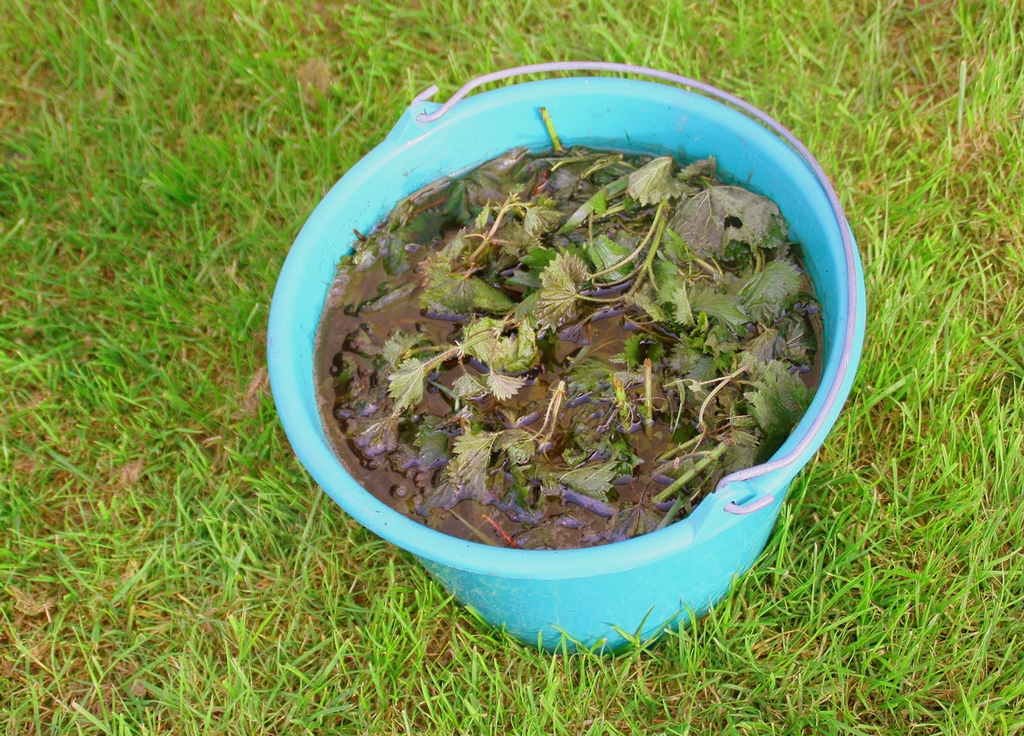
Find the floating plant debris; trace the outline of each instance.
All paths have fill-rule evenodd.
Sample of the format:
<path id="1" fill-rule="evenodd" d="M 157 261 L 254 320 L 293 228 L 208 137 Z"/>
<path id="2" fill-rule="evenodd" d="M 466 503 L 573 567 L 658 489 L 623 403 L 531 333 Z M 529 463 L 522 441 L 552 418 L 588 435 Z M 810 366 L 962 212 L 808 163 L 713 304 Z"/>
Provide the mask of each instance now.
<path id="1" fill-rule="evenodd" d="M 340 461 L 361 484 L 397 511 L 448 534 L 505 547 L 555 549 L 593 546 L 647 534 L 685 517 L 725 474 L 764 461 L 781 445 L 808 407 L 819 371 L 820 307 L 777 205 L 756 193 L 718 180 L 714 157 L 680 164 L 671 158 L 574 148 L 536 155 L 516 148 L 457 179 L 438 181 L 402 202 L 341 260 L 317 336 L 321 410 Z"/>

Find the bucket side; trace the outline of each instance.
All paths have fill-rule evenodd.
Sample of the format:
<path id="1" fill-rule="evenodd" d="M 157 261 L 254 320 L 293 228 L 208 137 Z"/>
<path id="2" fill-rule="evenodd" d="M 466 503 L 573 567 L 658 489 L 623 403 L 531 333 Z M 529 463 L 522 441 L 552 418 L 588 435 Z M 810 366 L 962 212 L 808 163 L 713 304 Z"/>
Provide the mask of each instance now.
<path id="1" fill-rule="evenodd" d="M 535 633 L 560 623 L 555 614 L 586 599 L 584 578 L 627 582 L 647 566 L 660 570 L 672 599 L 700 610 L 705 594 L 725 592 L 734 574 L 747 568 L 761 550 L 781 501 L 749 517 L 720 516 L 708 521 L 706 510 L 665 530 L 608 547 L 552 553 L 491 548 L 441 535 L 396 513 L 358 486 L 335 458 L 320 423 L 313 380 L 313 342 L 322 306 L 339 258 L 351 248 L 353 227 L 365 233 L 403 197 L 440 177 L 459 173 L 520 144 L 537 151 L 550 145 L 538 108 L 547 107 L 564 143 L 672 154 L 681 159 L 716 155 L 724 175 L 776 200 L 804 248 L 812 278 L 826 302 L 826 362 L 822 386 L 835 377 L 836 326 L 828 324 L 841 313 L 843 291 L 829 286 L 846 272 L 838 229 L 823 193 L 807 167 L 783 142 L 741 114 L 701 96 L 664 85 L 620 79 L 566 79 L 515 85 L 469 98 L 436 123 L 420 126 L 410 118 L 430 103 L 423 103 L 403 115 L 402 130 L 364 158 L 331 190 L 303 228 L 282 271 L 272 304 L 268 346 L 271 381 L 279 413 L 296 453 L 326 492 L 356 519 L 381 536 L 417 555 L 460 599 L 484 612 L 480 600 L 499 597 L 502 586 L 539 585 L 530 597 L 541 600 L 533 617 Z M 592 614 L 607 625 L 618 617 L 612 608 Z M 633 609 L 622 617 L 624 630 L 638 624 Z M 510 630 L 529 632 L 525 613 Z M 671 571 L 679 566 L 701 572 L 688 578 Z M 724 565 L 707 564 L 717 546 Z M 706 523 L 715 523 L 715 534 L 699 533 Z M 499 612 L 484 617 L 501 624 Z M 788 484 L 791 472 L 775 478 Z M 625 593 L 607 598 L 609 606 Z M 494 596 L 486 593 L 493 580 Z"/>

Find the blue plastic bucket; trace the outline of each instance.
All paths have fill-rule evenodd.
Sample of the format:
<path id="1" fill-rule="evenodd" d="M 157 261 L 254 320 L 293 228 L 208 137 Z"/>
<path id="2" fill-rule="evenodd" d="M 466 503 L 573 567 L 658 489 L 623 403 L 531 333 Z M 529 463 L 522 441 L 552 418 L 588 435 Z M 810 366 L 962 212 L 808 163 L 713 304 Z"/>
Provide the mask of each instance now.
<path id="1" fill-rule="evenodd" d="M 310 216 L 286 259 L 273 296 L 268 333 L 269 372 L 274 399 L 287 435 L 299 459 L 329 496 L 369 530 L 413 554 L 444 587 L 487 621 L 523 641 L 554 649 L 565 636 L 571 647 L 605 644 L 611 650 L 637 637 L 645 640 L 686 618 L 701 615 L 728 591 L 733 579 L 751 566 L 765 545 L 791 481 L 824 440 L 850 390 L 863 341 L 865 319 L 863 275 L 854 242 L 830 185 L 805 149 L 769 118 L 779 134 L 749 117 L 753 108 L 711 88 L 661 72 L 645 72 L 702 89 L 703 94 L 664 84 L 618 78 L 569 78 L 517 84 L 466 98 L 449 109 L 418 99 L 402 116 L 389 136 L 342 177 Z M 439 178 L 469 169 L 518 145 L 539 151 L 551 145 L 538 108 L 548 109 L 564 143 L 674 155 L 679 161 L 715 155 L 721 175 L 776 200 L 803 252 L 824 311 L 824 355 L 822 379 L 810 409 L 769 463 L 728 477 L 684 520 L 660 531 L 609 546 L 567 551 L 533 551 L 496 548 L 447 536 L 406 518 L 386 506 L 352 479 L 333 453 L 319 416 L 314 377 L 314 341 L 322 308 L 339 259 L 352 248 L 354 228 L 365 233 L 401 199 Z M 624 70 L 616 65 L 588 64 L 588 68 Z"/>

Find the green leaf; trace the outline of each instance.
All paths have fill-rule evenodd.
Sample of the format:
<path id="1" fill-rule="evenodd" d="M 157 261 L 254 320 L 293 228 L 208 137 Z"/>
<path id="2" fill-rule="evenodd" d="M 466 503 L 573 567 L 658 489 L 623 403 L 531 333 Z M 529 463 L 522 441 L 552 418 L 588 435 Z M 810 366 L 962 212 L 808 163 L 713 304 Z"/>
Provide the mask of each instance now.
<path id="1" fill-rule="evenodd" d="M 647 284 L 644 288 L 626 299 L 627 305 L 642 310 L 652 319 L 656 322 L 664 322 L 668 321 L 668 315 L 657 303 L 653 289 Z"/>
<path id="2" fill-rule="evenodd" d="M 781 216 L 777 205 L 768 199 L 736 186 L 712 186 L 689 199 L 680 207 L 667 226 L 679 235 L 690 247 L 708 254 L 723 256 L 728 244 L 733 241 L 745 242 L 752 247 L 762 247 L 766 242 L 774 226 L 781 226 Z"/>
<path id="3" fill-rule="evenodd" d="M 476 378 L 469 374 L 464 374 L 453 382 L 452 390 L 459 398 L 468 400 L 480 398 L 489 394 L 489 389 Z"/>
<path id="4" fill-rule="evenodd" d="M 536 332 L 527 320 L 523 320 L 517 329 L 515 337 L 504 337 L 500 338 L 491 359 L 488 364 L 492 371 L 511 373 L 523 371 L 533 367 L 539 359 L 539 353 L 536 341 Z"/>
<path id="5" fill-rule="evenodd" d="M 711 356 L 704 354 L 700 349 L 682 341 L 674 346 L 670 359 L 669 365 L 675 372 L 688 379 L 700 382 L 708 380 L 713 377 L 714 373 L 713 361 Z"/>
<path id="6" fill-rule="evenodd" d="M 511 313 L 511 317 L 516 320 L 520 320 L 535 319 L 535 315 L 539 299 L 538 298 L 539 292 L 533 292 L 522 299 L 522 300 Z"/>
<path id="7" fill-rule="evenodd" d="M 585 466 L 564 472 L 559 477 L 559 482 L 578 492 L 595 499 L 603 501 L 607 501 L 607 493 L 611 486 L 612 482 L 618 475 L 617 462 L 605 462 Z"/>
<path id="8" fill-rule="evenodd" d="M 389 415 L 383 419 L 372 421 L 362 426 L 355 434 L 354 441 L 367 457 L 375 457 L 394 450 L 398 447 L 397 431 L 398 427 L 398 418 Z"/>
<path id="9" fill-rule="evenodd" d="M 407 408 L 415 406 L 422 400 L 426 373 L 425 363 L 411 358 L 406 360 L 395 370 L 390 373 L 388 391 L 395 403 L 395 411 L 400 412 Z"/>
<path id="10" fill-rule="evenodd" d="M 688 293 L 690 306 L 693 313 L 702 312 L 716 319 L 735 333 L 739 333 L 742 327 L 751 320 L 741 311 L 737 296 L 720 292 L 703 282 L 697 282 L 691 287 Z"/>
<path id="11" fill-rule="evenodd" d="M 460 349 L 466 354 L 489 364 L 493 356 L 498 350 L 498 342 L 504 328 L 504 322 L 487 317 L 480 317 L 466 322 L 463 327 L 462 337 L 458 344 Z"/>
<path id="12" fill-rule="evenodd" d="M 658 297 L 659 302 L 672 307 L 674 317 L 676 322 L 686 327 L 691 327 L 695 324 L 690 300 L 685 282 L 680 280 L 663 283 L 659 281 L 660 287 Z"/>
<path id="13" fill-rule="evenodd" d="M 383 354 L 385 359 L 389 365 L 394 365 L 413 348 L 427 341 L 428 337 L 421 333 L 409 334 L 405 333 L 400 330 L 396 330 L 386 342 L 383 349 Z"/>
<path id="14" fill-rule="evenodd" d="M 608 383 L 613 369 L 608 363 L 596 358 L 586 358 L 574 364 L 571 370 L 565 375 L 571 395 L 594 391 L 602 384 Z"/>
<path id="15" fill-rule="evenodd" d="M 420 298 L 420 307 L 425 310 L 446 311 L 463 315 L 472 309 L 473 297 L 471 287 L 467 286 L 465 278 L 460 274 L 453 274 L 452 263 L 442 252 L 437 255 L 425 259 L 421 266 L 424 277 L 424 289 Z"/>
<path id="16" fill-rule="evenodd" d="M 528 462 L 536 452 L 536 442 L 532 434 L 523 429 L 509 429 L 500 433 L 496 443 L 496 448 L 506 453 L 512 463 L 518 465 Z"/>
<path id="17" fill-rule="evenodd" d="M 591 198 L 574 212 L 556 234 L 563 235 L 569 233 L 585 221 L 592 214 L 597 213 L 599 207 L 603 212 L 609 199 L 622 193 L 627 189 L 629 182 L 628 177 L 624 176 L 599 189 Z"/>
<path id="18" fill-rule="evenodd" d="M 708 158 L 696 160 L 681 169 L 676 178 L 685 181 L 697 177 L 713 178 L 716 172 L 717 164 L 716 160 L 714 156 L 709 156 Z"/>
<path id="19" fill-rule="evenodd" d="M 754 383 L 755 390 L 744 394 L 750 406 L 751 412 L 764 433 L 764 443 L 773 452 L 782 443 L 802 417 L 810 404 L 812 393 L 804 384 L 800 377 L 791 373 L 787 364 L 780 361 L 772 361 L 767 366 L 761 378 Z"/>
<path id="20" fill-rule="evenodd" d="M 631 253 L 631 249 L 625 247 L 605 235 L 599 235 L 594 240 L 592 245 L 586 249 L 586 254 L 597 272 L 605 271 L 620 263 Z M 632 269 L 632 263 L 625 263 L 609 272 L 608 277 L 618 279 L 629 275 Z"/>
<path id="21" fill-rule="evenodd" d="M 688 263 L 694 259 L 694 255 L 691 248 L 682 239 L 671 227 L 665 227 L 661 240 L 662 251 L 670 261 L 679 264 Z"/>
<path id="22" fill-rule="evenodd" d="M 474 227 L 478 230 L 484 229 L 491 215 L 491 209 L 490 204 L 486 204 L 476 216 L 474 220 Z"/>
<path id="23" fill-rule="evenodd" d="M 663 156 L 654 159 L 630 174 L 628 178 L 627 194 L 644 205 L 656 204 L 668 199 L 679 196 L 682 190 L 680 183 L 672 177 L 674 162 L 671 156 Z"/>
<path id="24" fill-rule="evenodd" d="M 450 265 L 455 263 L 464 256 L 470 248 L 470 244 L 466 237 L 468 230 L 464 227 L 451 237 L 451 238 L 439 252 L 438 255 L 441 259 L 447 261 Z"/>
<path id="25" fill-rule="evenodd" d="M 515 303 L 501 290 L 491 286 L 481 279 L 458 271 L 455 266 L 462 258 L 467 247 L 464 231 L 460 231 L 439 253 L 424 260 L 421 267 L 424 277 L 424 289 L 419 303 L 422 309 L 461 314 L 484 312 L 504 314 L 515 307 Z"/>
<path id="26" fill-rule="evenodd" d="M 792 311 L 774 326 L 779 330 L 779 339 L 775 344 L 777 356 L 785 359 L 795 364 L 810 364 L 817 349 L 818 341 L 807 316 Z"/>
<path id="27" fill-rule="evenodd" d="M 460 346 L 464 353 L 476 358 L 486 364 L 492 371 L 503 372 L 518 372 L 532 367 L 538 358 L 538 350 L 536 342 L 536 332 L 526 319 L 521 322 L 514 336 L 503 336 L 507 322 L 483 317 L 466 323 L 463 330 L 463 336 Z"/>
<path id="28" fill-rule="evenodd" d="M 453 447 L 454 459 L 449 465 L 451 478 L 456 484 L 478 494 L 486 492 L 487 488 L 486 477 L 494 444 L 500 433 L 481 431 L 469 432 L 455 438 Z"/>
<path id="29" fill-rule="evenodd" d="M 662 515 L 652 508 L 649 510 L 644 503 L 622 508 L 615 528 L 617 533 L 627 538 L 631 538 L 652 532 L 656 530 L 661 519 Z"/>
<path id="30" fill-rule="evenodd" d="M 750 369 L 758 371 L 752 375 L 758 376 L 762 367 L 774 359 L 774 346 L 779 333 L 774 329 L 766 327 L 755 337 L 743 345 L 743 361 Z"/>
<path id="31" fill-rule="evenodd" d="M 767 264 L 764 271 L 751 275 L 740 292 L 745 311 L 756 321 L 770 323 L 781 317 L 785 310 L 793 306 L 801 290 L 802 281 L 801 275 L 796 266 L 786 261 L 775 260 Z"/>
<path id="32" fill-rule="evenodd" d="M 729 433 L 729 445 L 722 462 L 725 472 L 731 472 L 751 467 L 757 463 L 758 448 L 761 444 L 755 436 L 734 427 Z"/>
<path id="33" fill-rule="evenodd" d="M 533 272 L 540 273 L 554 260 L 558 252 L 550 248 L 542 248 L 533 249 L 521 258 L 521 262 Z"/>
<path id="34" fill-rule="evenodd" d="M 464 223 L 468 222 L 472 217 L 468 207 L 466 183 L 465 180 L 460 179 L 453 182 L 449 187 L 447 199 L 445 205 L 445 213 Z"/>
<path id="35" fill-rule="evenodd" d="M 516 394 L 526 383 L 526 379 L 521 377 L 512 376 L 496 373 L 492 371 L 486 378 L 487 384 L 490 390 L 499 401 L 506 401 Z"/>
<path id="36" fill-rule="evenodd" d="M 480 278 L 472 277 L 467 280 L 471 290 L 472 306 L 471 312 L 485 312 L 504 315 L 515 308 L 516 304 L 510 297 L 501 290 L 488 284 Z"/>
<path id="37" fill-rule="evenodd" d="M 575 319 L 578 314 L 579 290 L 583 280 L 590 275 L 586 265 L 580 257 L 572 253 L 560 252 L 556 257 L 545 269 L 541 276 L 541 289 L 537 292 L 538 296 L 536 312 L 536 318 L 539 325 L 554 328 Z"/>
<path id="38" fill-rule="evenodd" d="M 562 214 L 555 200 L 540 195 L 524 205 L 525 213 L 523 217 L 523 228 L 528 237 L 536 239 L 553 227 L 561 220 Z"/>
<path id="39" fill-rule="evenodd" d="M 641 356 L 643 336 L 641 333 L 632 333 L 623 343 L 623 351 L 624 361 L 628 366 L 636 368 L 642 363 L 643 359 Z"/>

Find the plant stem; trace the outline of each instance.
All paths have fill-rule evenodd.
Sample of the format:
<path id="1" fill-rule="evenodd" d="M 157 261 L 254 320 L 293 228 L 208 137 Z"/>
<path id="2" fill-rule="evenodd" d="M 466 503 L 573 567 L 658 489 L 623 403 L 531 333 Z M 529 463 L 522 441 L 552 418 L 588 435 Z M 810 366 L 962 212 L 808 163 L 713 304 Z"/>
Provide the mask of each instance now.
<path id="1" fill-rule="evenodd" d="M 658 249 L 665 224 L 661 218 L 666 202 L 660 202 L 656 211 L 652 225 L 644 242 L 645 244 L 654 236 L 653 242 L 643 264 L 639 270 L 636 280 L 627 292 L 627 296 L 636 293 L 643 281 L 645 275 L 649 276 L 653 282 L 654 280 L 652 266 L 653 261 Z"/>
<path id="2" fill-rule="evenodd" d="M 686 497 L 679 496 L 664 516 L 658 525 L 657 530 L 665 529 L 672 522 L 684 503 Z"/>
<path id="3" fill-rule="evenodd" d="M 556 131 L 551 117 L 546 108 L 542 107 L 539 110 L 552 142 L 552 146 L 554 151 L 559 154 L 565 151 L 564 147 L 560 141 Z"/>
<path id="4" fill-rule="evenodd" d="M 453 509 L 449 509 L 448 512 L 450 514 L 464 525 L 476 536 L 487 545 L 496 547 L 499 546 L 496 542 L 486 535 L 482 533 L 478 527 L 470 523 Z"/>
<path id="5" fill-rule="evenodd" d="M 704 423 L 704 414 L 712 399 L 731 381 L 749 369 L 744 365 L 732 373 L 722 378 L 714 389 L 710 392 L 701 405 L 698 416 L 698 428 L 702 435 L 707 433 L 707 429 Z"/>
<path id="6" fill-rule="evenodd" d="M 693 468 L 679 477 L 675 481 L 653 498 L 654 502 L 660 502 L 669 498 L 686 484 L 709 466 L 718 460 L 726 450 L 728 446 L 724 441 L 707 453 L 701 460 L 694 464 Z"/>
<path id="7" fill-rule="evenodd" d="M 649 440 L 651 438 L 653 423 L 653 365 L 650 358 L 646 358 L 644 362 L 644 405 L 642 409 L 644 417 L 645 434 Z"/>
<path id="8" fill-rule="evenodd" d="M 689 440 L 674 447 L 656 458 L 657 462 L 662 463 L 666 462 L 680 453 L 698 445 L 703 438 L 703 435 L 697 435 Z"/>
<path id="9" fill-rule="evenodd" d="M 558 416 L 565 393 L 565 380 L 560 380 L 556 388 L 545 413 L 543 424 L 537 434 L 537 440 L 538 446 L 542 446 L 550 440 L 558 420 Z"/>
<path id="10" fill-rule="evenodd" d="M 650 228 L 644 238 L 639 244 L 636 249 L 622 260 L 605 269 L 591 275 L 590 280 L 612 273 L 620 268 L 624 265 L 633 261 L 647 246 L 660 224 L 660 217 L 665 205 L 664 201 L 659 204 Z M 619 281 L 628 280 L 628 278 Z"/>

